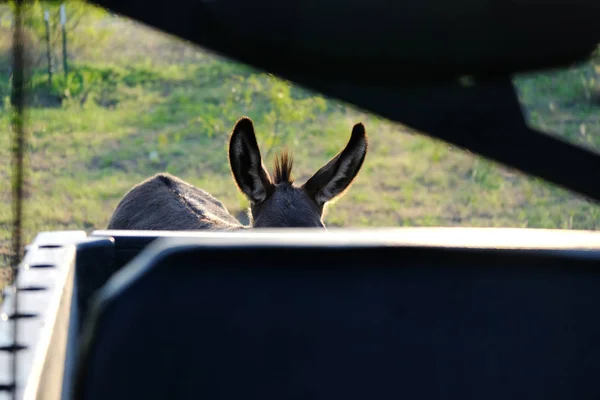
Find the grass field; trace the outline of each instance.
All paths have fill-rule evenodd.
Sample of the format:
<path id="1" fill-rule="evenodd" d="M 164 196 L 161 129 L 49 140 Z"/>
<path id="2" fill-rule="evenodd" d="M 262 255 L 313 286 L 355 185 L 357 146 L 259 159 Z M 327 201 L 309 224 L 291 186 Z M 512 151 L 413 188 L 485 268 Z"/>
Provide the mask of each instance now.
<path id="1" fill-rule="evenodd" d="M 304 90 L 269 75 L 214 56 L 202 50 L 139 25 L 97 12 L 69 33 L 73 43 L 70 56 L 71 72 L 66 81 L 58 67 L 52 91 L 48 92 L 43 64 L 32 72 L 32 105 L 29 110 L 25 222 L 27 242 L 40 230 L 103 229 L 118 201 L 132 185 L 155 173 L 165 170 L 209 191 L 222 200 L 233 214 L 244 220 L 247 202 L 237 191 L 229 171 L 226 148 L 231 129 L 238 118 L 248 114 L 255 122 L 260 148 L 270 165 L 274 152 L 285 145 L 295 152 L 297 180 L 301 182 L 345 146 L 353 124 L 362 120 L 371 136 L 369 154 L 353 188 L 327 211 L 327 226 L 455 226 L 596 229 L 600 226 L 600 207 L 565 191 L 413 132 L 402 126 Z M 518 78 L 517 83 L 530 123 L 579 144 L 600 150 L 600 117 L 598 107 L 584 100 L 592 98 L 596 77 L 592 64 L 553 73 Z M 9 32 L 4 23 L 0 36 L 0 178 L 0 255 L 8 255 L 11 216 L 10 197 L 10 115 L 8 101 L 8 66 Z M 33 58 L 43 58 L 43 45 L 35 44 Z M 68 96 L 60 102 L 55 96 L 66 92 Z"/>

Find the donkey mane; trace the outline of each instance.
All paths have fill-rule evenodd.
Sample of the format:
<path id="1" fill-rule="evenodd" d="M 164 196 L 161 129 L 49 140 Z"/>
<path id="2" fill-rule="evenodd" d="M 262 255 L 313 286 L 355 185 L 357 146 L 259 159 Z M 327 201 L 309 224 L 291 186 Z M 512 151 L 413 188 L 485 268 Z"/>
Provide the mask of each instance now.
<path id="1" fill-rule="evenodd" d="M 293 159 L 293 155 L 289 150 L 284 150 L 276 154 L 274 161 L 274 175 L 273 179 L 275 184 L 285 183 L 290 184 L 294 183 L 294 178 L 292 177 Z"/>

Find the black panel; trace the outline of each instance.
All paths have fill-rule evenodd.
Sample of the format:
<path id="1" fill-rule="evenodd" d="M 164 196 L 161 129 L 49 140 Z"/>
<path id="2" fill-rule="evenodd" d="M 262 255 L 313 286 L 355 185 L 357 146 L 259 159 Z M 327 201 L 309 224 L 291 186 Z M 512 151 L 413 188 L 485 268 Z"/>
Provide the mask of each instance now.
<path id="1" fill-rule="evenodd" d="M 600 264 L 596 253 L 583 257 L 574 252 L 557 252 L 396 247 L 245 247 L 175 246 L 171 241 L 166 248 L 155 244 L 110 282 L 86 332 L 77 399 L 187 399 L 208 398 L 231 399 L 447 399 L 596 399 L 600 394 L 600 319 L 596 318 L 600 295 Z"/>
<path id="2" fill-rule="evenodd" d="M 86 317 L 89 303 L 95 292 L 103 286 L 117 269 L 115 262 L 115 247 L 113 238 L 90 238 L 77 244 L 76 265 L 75 276 L 77 287 L 77 303 L 79 319 L 79 327 L 80 329 Z"/>
<path id="3" fill-rule="evenodd" d="M 104 231 L 96 231 L 91 234 L 92 237 L 110 237 L 114 245 L 114 265 L 111 272 L 115 272 L 120 269 L 134 258 L 145 248 L 156 239 L 162 235 L 158 233 L 153 234 L 152 231 L 146 231 L 147 235 L 137 235 L 127 231 L 117 231 L 108 230 Z M 140 231 L 136 231 L 138 234 Z"/>
<path id="4" fill-rule="evenodd" d="M 600 12 L 600 3 L 594 0 L 556 0 L 552 2 L 493 0 L 374 0 L 367 2 L 356 0 L 343 1 L 337 0 L 207 0 L 192 2 L 183 0 L 159 1 L 137 0 L 93 0 L 97 4 L 238 60 L 279 74 L 311 77 L 328 81 L 347 82 L 384 87 L 453 79 L 466 74 L 481 76 L 502 76 L 519 70 L 548 68 L 583 59 L 589 55 L 600 40 L 600 29 L 596 17 Z"/>

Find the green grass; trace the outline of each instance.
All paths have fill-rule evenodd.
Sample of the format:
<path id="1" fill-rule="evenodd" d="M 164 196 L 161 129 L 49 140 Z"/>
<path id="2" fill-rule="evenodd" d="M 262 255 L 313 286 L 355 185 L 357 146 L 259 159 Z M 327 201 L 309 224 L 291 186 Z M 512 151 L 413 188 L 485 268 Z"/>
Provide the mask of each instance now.
<path id="1" fill-rule="evenodd" d="M 359 177 L 348 193 L 328 208 L 325 221 L 328 226 L 363 227 L 386 226 L 467 226 L 593 229 L 600 227 L 600 208 L 573 194 L 413 132 L 404 127 L 286 83 L 270 75 L 219 58 L 177 40 L 131 23 L 105 16 L 71 34 L 73 41 L 93 43 L 98 36 L 104 38 L 95 45 L 77 47 L 71 57 L 71 73 L 65 78 L 58 69 L 52 89 L 48 89 L 42 64 L 33 71 L 29 112 L 25 220 L 27 242 L 39 231 L 71 229 L 104 229 L 119 200 L 131 186 L 157 172 L 168 171 L 215 194 L 236 215 L 242 217 L 248 204 L 235 188 L 229 169 L 225 146 L 236 119 L 248 114 L 255 122 L 260 147 L 270 165 L 275 151 L 286 145 L 295 152 L 297 181 L 302 182 L 346 145 L 353 124 L 362 120 L 370 134 L 370 149 Z M 597 107 L 575 103 L 594 87 L 588 65 L 560 72 L 519 77 L 518 88 L 531 124 L 577 144 L 600 149 L 600 119 Z M 7 255 L 11 218 L 9 184 L 0 186 L 0 264 Z M 0 134 L 0 180 L 10 182 L 10 135 Z M 8 76 L 0 74 L 0 96 L 4 99 L 0 114 L 0 132 L 10 132 L 10 111 L 6 106 Z"/>

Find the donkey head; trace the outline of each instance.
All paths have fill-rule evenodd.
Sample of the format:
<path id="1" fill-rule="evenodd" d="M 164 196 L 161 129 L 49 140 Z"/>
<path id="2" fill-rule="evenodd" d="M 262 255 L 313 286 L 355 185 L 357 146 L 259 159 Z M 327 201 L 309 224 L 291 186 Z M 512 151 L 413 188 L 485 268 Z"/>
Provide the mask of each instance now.
<path id="1" fill-rule="evenodd" d="M 293 160 L 289 153 L 282 153 L 275 158 L 273 179 L 265 168 L 257 142 L 252 121 L 248 118 L 243 118 L 237 122 L 232 134 L 229 145 L 229 159 L 232 173 L 238 187 L 250 201 L 250 216 L 253 227 L 324 227 L 322 219 L 325 204 L 335 198 L 340 196 L 348 189 L 361 168 L 367 152 L 367 136 L 364 127 L 361 123 L 354 125 L 350 140 L 344 149 L 320 169 L 303 186 L 296 186 L 291 175 Z"/>

